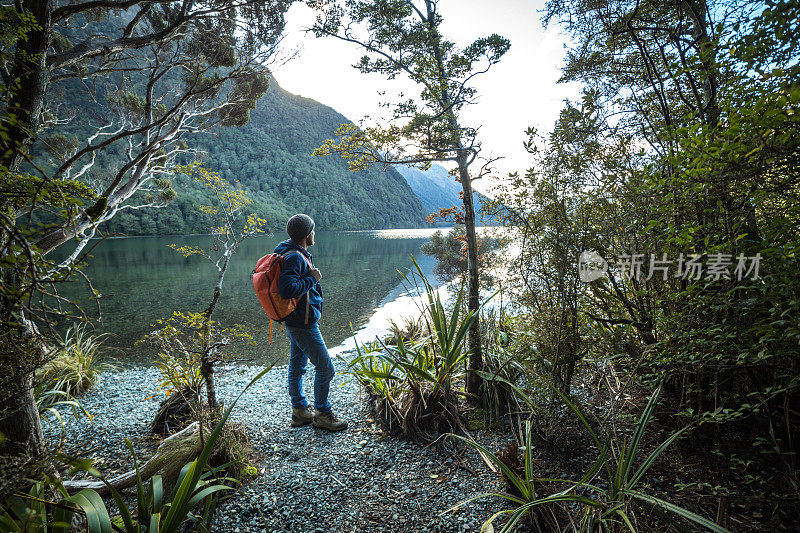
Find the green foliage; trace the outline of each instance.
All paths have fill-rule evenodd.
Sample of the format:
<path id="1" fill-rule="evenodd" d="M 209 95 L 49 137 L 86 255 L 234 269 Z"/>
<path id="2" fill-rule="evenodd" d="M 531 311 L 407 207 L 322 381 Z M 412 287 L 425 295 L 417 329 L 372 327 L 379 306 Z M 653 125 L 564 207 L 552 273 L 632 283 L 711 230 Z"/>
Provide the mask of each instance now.
<path id="1" fill-rule="evenodd" d="M 199 391 L 204 381 L 200 371 L 201 367 L 201 361 L 200 354 L 186 351 L 177 352 L 163 349 L 159 353 L 155 365 L 161 374 L 161 378 L 158 383 L 158 390 L 164 390 L 167 397 L 184 390 L 193 391 Z"/>
<path id="2" fill-rule="evenodd" d="M 77 420 L 82 414 L 91 421 L 92 417 L 76 397 L 90 388 L 98 381 L 101 372 L 115 369 L 112 364 L 99 362 L 98 353 L 102 344 L 102 335 L 90 335 L 85 324 L 71 326 L 60 340 L 55 356 L 42 367 L 36 377 L 34 393 L 39 413 L 45 423 L 55 419 L 61 426 L 61 443 L 63 444 L 66 433 L 66 425 L 60 409 L 69 408 Z"/>
<path id="3" fill-rule="evenodd" d="M 754 423 L 785 467 L 786 481 L 796 486 L 797 413 L 792 411 L 798 395 L 798 323 L 795 318 L 798 308 L 797 252 L 800 247 L 800 175 L 798 171 L 800 91 L 797 84 L 797 39 L 784 30 L 797 9 L 791 1 L 768 2 L 762 11 L 751 4 L 687 2 L 673 4 L 616 0 L 602 6 L 592 2 L 548 2 L 546 20 L 562 22 L 577 44 L 569 53 L 562 79 L 585 84 L 581 102 L 567 102 L 548 139 L 538 139 L 532 129 L 527 146 L 535 162 L 527 173 L 515 176 L 494 206 L 508 228 L 521 232 L 522 249 L 517 263 L 525 311 L 517 329 L 535 349 L 537 374 L 549 377 L 564 393 L 581 362 L 588 358 L 608 361 L 678 395 L 683 412 L 697 419 L 722 423 Z M 678 276 L 678 260 L 694 253 L 705 262 L 720 252 L 733 260 L 728 275 L 715 280 L 706 270 L 700 277 Z M 577 259 L 583 250 L 593 250 L 610 262 L 606 275 L 588 284 L 579 280 Z M 736 258 L 758 256 L 761 260 L 759 278 L 735 276 Z M 643 276 L 625 276 L 619 260 L 631 252 L 644 254 Z M 650 257 L 672 259 L 671 271 L 648 276 Z M 672 31 L 685 32 L 687 40 L 674 40 Z"/>
<path id="4" fill-rule="evenodd" d="M 160 372 L 159 390 L 165 390 L 167 395 L 179 392 L 183 389 L 199 390 L 203 382 L 203 377 L 201 372 L 202 356 L 209 348 L 208 336 L 215 350 L 211 357 L 222 357 L 218 350 L 236 342 L 253 342 L 252 335 L 244 325 L 236 324 L 229 327 L 221 327 L 215 320 L 208 320 L 202 312 L 185 312 L 175 311 L 171 316 L 156 321 L 153 332 L 139 342 L 150 342 L 160 348 L 156 365 Z"/>
<path id="5" fill-rule="evenodd" d="M 266 71 L 258 70 L 254 70 L 249 76 L 238 78 L 235 84 L 231 91 L 231 97 L 238 103 L 221 111 L 221 124 L 224 126 L 232 126 L 241 127 L 247 124 L 250 118 L 250 111 L 256 108 L 257 102 L 267 91 L 270 79 Z"/>
<path id="6" fill-rule="evenodd" d="M 183 467 L 173 490 L 167 491 L 160 475 L 156 475 L 146 482 L 141 479 L 132 445 L 126 440 L 134 459 L 137 476 L 135 509 L 131 509 L 116 489 L 108 485 L 121 518 L 113 524 L 105 503 L 97 492 L 86 488 L 70 497 L 57 477 L 47 477 L 41 482 L 36 483 L 28 494 L 16 494 L 4 502 L 0 514 L 0 533 L 67 533 L 72 518 L 77 512 L 86 518 L 88 533 L 109 533 L 114 529 L 130 533 L 160 532 L 169 533 L 183 531 L 187 524 L 205 525 L 212 510 L 215 494 L 232 488 L 213 477 L 214 470 L 207 468 L 210 457 L 234 406 L 245 392 L 271 369 L 271 365 L 256 376 L 239 394 L 225 411 L 207 439 L 198 458 Z M 84 470 L 105 481 L 101 474 L 86 461 L 73 460 L 73 471 Z M 50 498 L 54 491 L 62 496 L 58 502 Z M 201 515 L 193 513 L 198 504 L 203 504 Z"/>
<path id="7" fill-rule="evenodd" d="M 456 507 L 479 498 L 490 496 L 498 496 L 508 501 L 513 507 L 495 513 L 483 524 L 482 531 L 490 530 L 494 521 L 504 515 L 509 515 L 500 531 L 504 533 L 513 530 L 521 520 L 541 507 L 556 505 L 569 514 L 574 514 L 580 524 L 575 527 L 581 531 L 637 531 L 653 529 L 653 524 L 637 523 L 635 507 L 666 511 L 715 532 L 726 533 L 726 529 L 695 513 L 649 494 L 642 482 L 645 475 L 662 453 L 689 428 L 684 428 L 672 434 L 644 458 L 638 465 L 642 438 L 652 418 L 661 389 L 654 391 L 638 422 L 630 439 L 613 433 L 604 436 L 596 430 L 580 407 L 556 388 L 554 392 L 559 395 L 581 422 L 593 439 L 599 451 L 598 459 L 578 481 L 536 478 L 533 455 L 532 426 L 530 420 L 526 424 L 525 451 L 522 474 L 516 471 L 482 445 L 470 439 L 455 436 L 477 450 L 503 473 L 514 493 L 493 493 L 477 495 L 459 503 Z M 543 488 L 553 484 L 566 484 L 564 489 L 545 496 L 540 495 Z M 546 516 L 539 513 L 534 522 L 541 527 Z"/>
<path id="8" fill-rule="evenodd" d="M 84 205 L 87 201 L 97 199 L 97 194 L 88 186 L 78 181 L 66 179 L 60 180 L 45 179 L 28 174 L 12 173 L 0 167 L 0 206 L 4 210 L 8 209 L 12 212 L 31 210 L 37 205 L 53 209 L 69 209 Z"/>
<path id="9" fill-rule="evenodd" d="M 438 259 L 434 272 L 441 281 L 447 282 L 459 277 L 463 278 L 467 273 L 467 251 L 466 232 L 463 225 L 453 227 L 445 236 L 440 230 L 433 234 L 428 242 L 422 245 L 422 252 Z M 482 285 L 486 288 L 491 287 L 496 281 L 491 269 L 498 265 L 501 243 L 498 238 L 489 236 L 477 237 L 478 251 L 478 266 Z"/>
<path id="10" fill-rule="evenodd" d="M 72 396 L 81 394 L 93 386 L 98 380 L 101 372 L 108 371 L 116 369 L 113 364 L 101 362 L 99 356 L 102 345 L 102 340 L 107 334 L 93 335 L 87 331 L 88 326 L 84 324 L 70 326 L 59 343 L 55 357 L 42 368 L 41 379 L 50 383 L 59 383 L 59 389 Z"/>
<path id="11" fill-rule="evenodd" d="M 512 419 L 525 411 L 518 391 L 521 385 L 530 385 L 533 366 L 531 346 L 526 343 L 515 343 L 513 334 L 514 324 L 502 308 L 497 312 L 493 311 L 482 313 L 481 324 L 485 331 L 482 337 L 484 342 L 483 358 L 484 368 L 475 372 L 482 378 L 481 406 L 490 419 L 496 421 L 508 414 Z"/>
<path id="12" fill-rule="evenodd" d="M 60 433 L 58 449 L 62 447 L 66 438 L 66 423 L 60 411 L 64 408 L 69 408 L 72 412 L 76 420 L 83 415 L 91 422 L 93 418 L 91 414 L 85 409 L 79 400 L 63 389 L 67 386 L 62 382 L 53 382 L 41 381 L 35 385 L 33 391 L 38 412 L 44 425 L 56 421 L 60 426 Z"/>
<path id="13" fill-rule="evenodd" d="M 144 114 L 146 110 L 146 102 L 142 96 L 130 90 L 120 90 L 106 95 L 106 101 L 110 108 L 123 114 L 135 116 L 139 116 Z"/>
<path id="14" fill-rule="evenodd" d="M 387 430 L 399 432 L 406 437 L 433 441 L 440 433 L 463 430 L 458 403 L 457 381 L 464 377 L 464 362 L 470 353 L 464 346 L 467 332 L 478 316 L 475 310 L 462 315 L 463 289 L 459 294 L 452 312 L 447 313 L 437 291 L 429 284 L 418 264 L 412 257 L 416 272 L 424 286 L 428 302 L 424 317 L 429 334 L 408 344 L 402 337 L 396 338 L 397 345 L 372 345 L 363 349 L 357 345 L 357 354 L 348 364 L 348 372 L 362 384 L 373 399 L 377 418 L 381 420 Z"/>

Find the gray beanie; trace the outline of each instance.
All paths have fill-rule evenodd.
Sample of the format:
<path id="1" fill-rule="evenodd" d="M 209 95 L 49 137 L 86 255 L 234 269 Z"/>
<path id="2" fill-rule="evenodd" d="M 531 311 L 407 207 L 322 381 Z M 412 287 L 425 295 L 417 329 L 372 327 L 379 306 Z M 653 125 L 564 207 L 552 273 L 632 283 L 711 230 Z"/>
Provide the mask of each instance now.
<path id="1" fill-rule="evenodd" d="M 306 237 L 314 230 L 315 224 L 311 217 L 305 214 L 297 214 L 288 219 L 286 230 L 290 238 L 294 241 L 299 243 L 301 241 Z"/>

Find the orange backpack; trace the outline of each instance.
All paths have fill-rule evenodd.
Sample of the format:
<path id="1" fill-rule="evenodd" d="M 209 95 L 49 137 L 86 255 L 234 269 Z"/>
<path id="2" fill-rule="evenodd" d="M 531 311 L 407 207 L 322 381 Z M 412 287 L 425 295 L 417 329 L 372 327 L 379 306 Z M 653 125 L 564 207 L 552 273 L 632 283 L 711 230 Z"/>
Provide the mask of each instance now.
<path id="1" fill-rule="evenodd" d="M 269 343 L 272 339 L 272 321 L 281 322 L 295 311 L 299 298 L 284 299 L 279 292 L 278 285 L 282 269 L 284 258 L 298 251 L 290 251 L 284 254 L 271 253 L 259 259 L 251 275 L 255 291 L 259 301 L 270 320 Z M 309 309 L 309 302 L 307 297 L 306 304 L 306 323 L 308 323 Z M 307 257 L 303 256 L 310 268 L 313 268 Z"/>

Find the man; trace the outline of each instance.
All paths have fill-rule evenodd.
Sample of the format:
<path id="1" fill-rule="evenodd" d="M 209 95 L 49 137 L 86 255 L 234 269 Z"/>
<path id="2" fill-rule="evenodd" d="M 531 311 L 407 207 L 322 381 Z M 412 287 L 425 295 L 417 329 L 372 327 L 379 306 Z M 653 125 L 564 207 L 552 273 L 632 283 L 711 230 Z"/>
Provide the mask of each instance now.
<path id="1" fill-rule="evenodd" d="M 290 358 L 288 372 L 288 389 L 292 406 L 291 426 L 298 427 L 314 422 L 312 426 L 338 432 L 347 428 L 347 422 L 335 416 L 328 400 L 329 386 L 335 371 L 318 326 L 322 313 L 323 296 L 320 281 L 322 274 L 313 264 L 308 248 L 315 243 L 314 221 L 307 214 L 296 214 L 287 221 L 287 232 L 290 238 L 277 245 L 274 252 L 283 256 L 282 272 L 278 284 L 281 298 L 298 298 L 297 307 L 284 321 L 290 344 Z M 314 396 L 314 410 L 309 406 L 303 392 L 302 379 L 309 359 L 315 367 Z"/>

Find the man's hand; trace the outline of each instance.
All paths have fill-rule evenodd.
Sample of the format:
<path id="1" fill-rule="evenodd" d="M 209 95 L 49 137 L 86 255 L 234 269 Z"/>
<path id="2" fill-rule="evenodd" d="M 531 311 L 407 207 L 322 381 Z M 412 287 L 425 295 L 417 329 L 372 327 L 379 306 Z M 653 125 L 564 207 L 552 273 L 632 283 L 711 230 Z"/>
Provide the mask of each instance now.
<path id="1" fill-rule="evenodd" d="M 315 278 L 316 281 L 319 281 L 322 277 L 322 275 L 318 268 L 312 268 L 310 271 L 311 275 Z"/>

